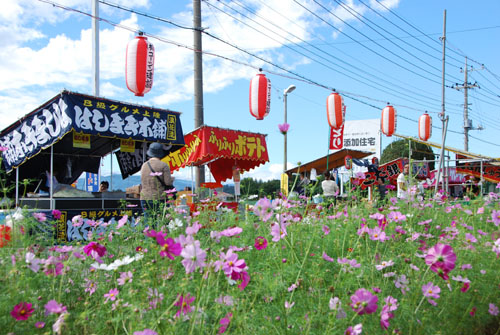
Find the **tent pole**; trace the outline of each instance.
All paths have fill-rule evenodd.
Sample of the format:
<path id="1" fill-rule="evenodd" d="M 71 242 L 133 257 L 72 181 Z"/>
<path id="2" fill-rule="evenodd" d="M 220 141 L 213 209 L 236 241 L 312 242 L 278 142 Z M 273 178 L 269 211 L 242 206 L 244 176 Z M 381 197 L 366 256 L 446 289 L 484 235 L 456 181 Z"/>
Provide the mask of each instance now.
<path id="1" fill-rule="evenodd" d="M 110 166 L 111 171 L 110 182 L 110 190 L 113 190 L 113 148 L 111 144 L 111 151 L 110 156 L 111 164 L 110 162 L 111 168 Z"/>
<path id="2" fill-rule="evenodd" d="M 53 186 L 54 188 L 53 182 L 54 178 L 53 163 L 53 145 L 49 148 L 51 148 L 50 159 L 50 185 L 50 198 L 49 196 L 50 208 L 52 210 L 54 210 L 53 195 Z"/>
<path id="3" fill-rule="evenodd" d="M 329 156 L 330 140 L 330 135 L 331 131 L 329 126 L 328 129 L 328 144 L 327 148 L 326 165 L 326 171 L 324 172 L 328 172 L 329 170 Z"/>
<path id="4" fill-rule="evenodd" d="M 15 198 L 15 207 L 18 207 L 19 205 L 19 165 L 16 169 L 16 181 Z"/>

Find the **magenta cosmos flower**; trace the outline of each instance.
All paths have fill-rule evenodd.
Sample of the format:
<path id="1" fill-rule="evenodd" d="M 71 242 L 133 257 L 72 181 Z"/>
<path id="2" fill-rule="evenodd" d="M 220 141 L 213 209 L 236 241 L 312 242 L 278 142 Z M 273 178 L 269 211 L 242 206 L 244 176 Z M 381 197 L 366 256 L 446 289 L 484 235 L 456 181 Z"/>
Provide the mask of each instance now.
<path id="1" fill-rule="evenodd" d="M 258 250 L 262 250 L 267 248 L 267 241 L 264 237 L 260 236 L 259 236 L 255 238 L 255 242 L 254 247 Z"/>
<path id="2" fill-rule="evenodd" d="M 439 243 L 427 250 L 427 255 L 425 256 L 425 260 L 426 264 L 430 265 L 432 271 L 436 272 L 439 276 L 446 280 L 449 278 L 447 274 L 455 268 L 456 256 L 451 246 Z"/>
<path id="3" fill-rule="evenodd" d="M 422 286 L 422 290 L 423 294 L 425 297 L 437 299 L 441 297 L 440 296 L 439 294 L 441 290 L 440 290 L 439 286 L 435 285 L 431 282 L 428 283 Z"/>
<path id="4" fill-rule="evenodd" d="M 106 253 L 107 252 L 106 247 L 95 242 L 91 242 L 83 248 L 84 252 L 89 256 L 95 259 L 99 257 L 103 257 Z"/>
<path id="5" fill-rule="evenodd" d="M 178 296 L 178 300 L 175 302 L 174 306 L 176 306 L 180 307 L 176 314 L 175 313 L 175 317 L 180 317 L 181 313 L 185 315 L 190 312 L 192 311 L 190 303 L 191 304 L 195 299 L 195 297 L 191 297 L 189 293 L 185 296 L 179 294 Z"/>
<path id="6" fill-rule="evenodd" d="M 351 296 L 351 302 L 350 306 L 357 314 L 361 315 L 366 314 L 370 314 L 376 311 L 378 307 L 377 303 L 378 301 L 378 297 L 367 290 L 363 288 L 356 290 L 354 295 Z"/>
<path id="7" fill-rule="evenodd" d="M 290 124 L 286 123 L 282 123 L 284 124 L 278 124 L 279 131 L 283 134 L 286 134 L 288 131 L 290 127 Z"/>
<path id="8" fill-rule="evenodd" d="M 18 321 L 24 321 L 28 319 L 32 314 L 34 310 L 31 303 L 24 302 L 18 303 L 20 304 L 15 305 L 13 309 L 10 314 L 14 318 Z"/>
<path id="9" fill-rule="evenodd" d="M 106 297 L 105 303 L 109 302 L 107 301 L 109 300 L 114 301 L 116 300 L 116 296 L 119 294 L 119 290 L 117 288 L 113 288 L 106 294 L 104 294 L 105 299 Z"/>
<path id="10" fill-rule="evenodd" d="M 181 244 L 179 243 L 175 243 L 175 241 L 171 238 L 169 238 L 165 239 L 163 235 L 158 234 L 157 233 L 156 238 L 157 243 L 161 246 L 160 255 L 160 256 L 165 257 L 167 257 L 173 260 L 175 256 L 179 256 L 182 250 Z"/>

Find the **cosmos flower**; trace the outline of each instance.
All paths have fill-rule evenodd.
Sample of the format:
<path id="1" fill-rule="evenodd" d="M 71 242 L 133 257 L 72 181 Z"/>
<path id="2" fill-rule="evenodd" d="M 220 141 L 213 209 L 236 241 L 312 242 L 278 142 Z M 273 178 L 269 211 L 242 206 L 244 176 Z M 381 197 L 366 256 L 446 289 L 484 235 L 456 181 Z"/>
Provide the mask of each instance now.
<path id="1" fill-rule="evenodd" d="M 356 290 L 355 294 L 351 296 L 351 302 L 350 306 L 357 314 L 361 315 L 374 313 L 378 307 L 377 303 L 378 301 L 378 297 L 367 290 L 363 288 Z"/>

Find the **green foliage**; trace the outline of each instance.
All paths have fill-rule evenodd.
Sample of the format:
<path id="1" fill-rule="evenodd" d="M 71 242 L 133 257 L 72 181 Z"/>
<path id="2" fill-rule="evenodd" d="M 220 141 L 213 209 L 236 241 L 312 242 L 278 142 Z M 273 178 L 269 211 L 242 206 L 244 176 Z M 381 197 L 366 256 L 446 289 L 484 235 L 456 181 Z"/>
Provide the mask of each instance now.
<path id="1" fill-rule="evenodd" d="M 143 234 L 144 225 L 109 225 L 101 237 L 98 233 L 103 227 L 93 227 L 92 241 L 100 244 L 107 249 L 102 266 L 130 256 L 138 258 L 113 270 L 92 269 L 93 259 L 81 250 L 91 241 L 77 242 L 63 248 L 52 248 L 48 240 L 40 241 L 35 233 L 27 233 L 36 224 L 32 213 L 25 213 L 25 219 L 15 222 L 11 244 L 0 249 L 0 281 L 2 288 L 0 299 L 0 321 L 2 333 L 25 334 L 51 334 L 59 314 L 46 314 L 44 306 L 53 299 L 67 309 L 59 334 L 127 334 L 152 329 L 159 334 L 218 334 L 223 318 L 232 313 L 226 334 L 344 334 L 348 327 L 361 324 L 364 334 L 493 334 L 500 330 L 498 318 L 489 313 L 489 303 L 499 305 L 500 298 L 498 258 L 494 248 L 500 244 L 498 229 L 491 220 L 498 219 L 499 199 L 492 196 L 487 202 L 451 203 L 445 197 L 412 203 L 401 202 L 387 204 L 379 211 L 363 202 L 342 203 L 332 207 L 315 207 L 305 203 L 291 201 L 257 212 L 266 206 L 261 202 L 254 211 L 238 214 L 217 207 L 217 203 L 206 202 L 194 218 L 172 208 L 158 208 L 156 216 L 149 212 L 149 224 L 156 223 L 168 239 L 186 235 L 186 227 L 194 221 L 202 226 L 193 236 L 198 248 L 206 252 L 205 266 L 187 274 L 181 254 L 173 259 L 160 256 L 161 247 L 156 239 Z M 450 245 L 456 255 L 456 264 L 447 281 L 431 270 L 424 257 L 427 250 L 438 243 Z M 214 262 L 221 260 L 220 255 L 231 250 L 244 260 L 251 282 L 241 291 Z M 359 288 L 367 289 L 379 298 L 375 313 L 359 315 L 351 309 L 351 298 Z M 389 296 L 397 299 L 388 330 L 381 329 L 380 320 L 385 300 Z M 17 321 L 9 314 L 19 302 L 30 302 L 35 310 L 26 321 Z M 180 296 L 188 294 L 195 298 L 186 317 L 174 317 L 180 306 L 174 305 Z M 434 298 L 435 306 L 423 295 L 422 286 L 430 282 L 440 287 L 439 298 Z M 270 225 L 285 222 L 281 239 L 272 241 Z M 26 260 L 28 253 L 43 261 L 38 272 L 30 269 Z M 267 238 L 267 248 L 258 250 L 254 241 L 260 236 Z M 236 227 L 242 228 L 234 237 L 215 233 Z M 116 288 L 119 292 L 114 301 L 106 301 L 104 295 Z M 118 278 L 130 271 L 133 280 L 120 284 Z M 372 232 L 383 225 L 385 238 Z M 341 304 L 334 309 L 330 300 L 336 296 Z M 63 267 L 58 275 L 46 273 L 57 269 L 59 262 Z M 37 321 L 46 323 L 43 329 L 34 328 Z M 470 289 L 464 289 L 464 279 L 470 280 Z M 372 230 L 364 233 L 358 230 L 363 227 Z M 342 264 L 342 258 L 356 263 Z M 391 265 L 377 270 L 384 262 Z M 269 219 L 264 222 L 264 216 L 270 213 Z"/>
<path id="2" fill-rule="evenodd" d="M 243 196 L 256 195 L 260 198 L 265 197 L 272 198 L 276 197 L 279 193 L 280 185 L 280 180 L 271 180 L 267 181 L 257 180 L 250 178 L 245 178 L 241 180 L 240 185 L 241 195 Z"/>
<path id="3" fill-rule="evenodd" d="M 399 158 L 408 158 L 409 152 L 409 143 L 411 143 L 411 152 L 412 150 L 411 158 L 415 160 L 423 160 L 424 158 L 427 160 L 435 160 L 435 155 L 431 147 L 427 145 L 420 143 L 402 139 L 393 142 L 386 147 L 382 153 L 381 157 L 380 164 L 384 164 L 391 161 L 395 160 Z M 434 168 L 434 162 L 430 162 L 429 165 L 431 170 L 435 169 Z"/>

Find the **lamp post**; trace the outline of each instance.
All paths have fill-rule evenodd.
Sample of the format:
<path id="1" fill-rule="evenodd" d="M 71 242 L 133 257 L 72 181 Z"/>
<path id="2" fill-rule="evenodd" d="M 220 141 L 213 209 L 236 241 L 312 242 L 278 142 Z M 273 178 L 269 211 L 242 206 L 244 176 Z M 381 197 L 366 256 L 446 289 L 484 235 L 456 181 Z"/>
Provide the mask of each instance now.
<path id="1" fill-rule="evenodd" d="M 295 90 L 296 86 L 295 85 L 291 85 L 286 89 L 284 91 L 284 124 L 288 123 L 287 122 L 287 97 L 288 93 L 290 93 Z M 285 131 L 284 136 L 284 158 L 283 169 L 283 173 L 286 173 L 287 167 L 287 134 Z"/>

